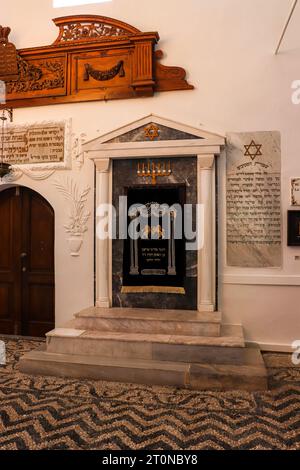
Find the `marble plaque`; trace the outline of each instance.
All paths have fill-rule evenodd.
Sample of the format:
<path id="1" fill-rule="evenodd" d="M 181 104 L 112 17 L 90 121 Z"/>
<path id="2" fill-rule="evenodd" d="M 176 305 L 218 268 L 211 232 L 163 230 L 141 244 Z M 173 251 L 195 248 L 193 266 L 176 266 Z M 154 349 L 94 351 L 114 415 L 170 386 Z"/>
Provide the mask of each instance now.
<path id="1" fill-rule="evenodd" d="M 281 267 L 281 165 L 280 132 L 256 132 L 254 133 L 231 133 L 227 135 L 227 161 L 226 184 L 227 224 L 227 265 L 241 267 Z"/>
<path id="2" fill-rule="evenodd" d="M 293 178 L 291 181 L 291 205 L 294 206 L 300 206 L 300 178 Z"/>
<path id="3" fill-rule="evenodd" d="M 27 125 L 8 125 L 4 134 L 4 161 L 11 164 L 25 164 L 48 163 L 57 163 L 64 162 L 65 136 L 65 122 L 58 123 L 47 123 Z M 0 146 L 2 146 L 2 136 L 0 136 Z"/>

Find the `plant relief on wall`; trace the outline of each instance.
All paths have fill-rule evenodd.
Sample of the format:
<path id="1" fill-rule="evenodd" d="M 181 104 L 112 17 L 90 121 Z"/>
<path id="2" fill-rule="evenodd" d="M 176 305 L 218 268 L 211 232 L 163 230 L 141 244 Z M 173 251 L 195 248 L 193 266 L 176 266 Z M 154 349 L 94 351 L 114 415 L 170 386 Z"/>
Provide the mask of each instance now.
<path id="1" fill-rule="evenodd" d="M 88 227 L 87 224 L 91 214 L 85 207 L 88 199 L 88 195 L 90 191 L 90 187 L 86 187 L 85 189 L 81 190 L 76 183 L 72 179 L 66 178 L 64 182 L 56 181 L 53 183 L 58 190 L 70 204 L 69 220 L 68 223 L 64 225 L 66 232 L 70 236 L 67 240 L 69 244 L 71 256 L 78 257 L 83 241 L 84 233 L 88 231 Z"/>

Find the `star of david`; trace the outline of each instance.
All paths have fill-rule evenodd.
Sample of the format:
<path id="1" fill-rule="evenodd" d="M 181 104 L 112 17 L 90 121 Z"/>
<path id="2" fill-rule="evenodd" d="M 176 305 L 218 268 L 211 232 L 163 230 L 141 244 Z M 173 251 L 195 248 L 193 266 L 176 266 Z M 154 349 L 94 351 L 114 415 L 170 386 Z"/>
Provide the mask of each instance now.
<path id="1" fill-rule="evenodd" d="M 154 139 L 159 137 L 159 128 L 154 124 L 152 124 L 150 125 L 144 129 L 145 135 L 145 137 L 153 141 Z"/>
<path id="2" fill-rule="evenodd" d="M 253 162 L 257 156 L 262 156 L 262 152 L 261 151 L 262 145 L 260 144 L 256 144 L 254 140 L 253 139 L 249 145 L 244 145 L 245 149 L 246 149 L 244 155 L 244 156 L 248 156 L 250 157 Z"/>

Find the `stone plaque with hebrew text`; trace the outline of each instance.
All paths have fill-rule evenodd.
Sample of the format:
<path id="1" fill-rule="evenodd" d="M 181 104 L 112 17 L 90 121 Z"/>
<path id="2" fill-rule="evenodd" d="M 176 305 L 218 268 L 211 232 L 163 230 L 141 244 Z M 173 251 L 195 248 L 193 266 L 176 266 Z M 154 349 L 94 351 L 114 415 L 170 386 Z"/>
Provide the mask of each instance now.
<path id="1" fill-rule="evenodd" d="M 4 161 L 11 164 L 26 164 L 49 163 L 57 163 L 64 162 L 65 142 L 65 122 L 58 123 L 47 123 L 27 125 L 10 125 L 5 129 L 4 138 Z M 2 146 L 2 137 L 0 134 L 0 146 Z"/>
<path id="2" fill-rule="evenodd" d="M 281 163 L 280 136 L 279 132 L 256 132 L 254 133 L 231 133 L 227 135 L 227 158 L 226 193 L 227 215 L 227 266 L 263 268 L 268 267 L 281 267 L 281 261 Z"/>

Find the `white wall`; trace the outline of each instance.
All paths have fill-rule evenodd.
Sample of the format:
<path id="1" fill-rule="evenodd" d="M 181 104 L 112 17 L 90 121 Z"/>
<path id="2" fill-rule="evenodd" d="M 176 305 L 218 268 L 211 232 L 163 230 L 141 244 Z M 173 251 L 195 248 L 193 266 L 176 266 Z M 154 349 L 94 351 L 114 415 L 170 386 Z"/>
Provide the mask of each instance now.
<path id="1" fill-rule="evenodd" d="M 51 21 L 53 17 L 84 13 L 100 14 L 117 18 L 133 25 L 144 31 L 158 30 L 161 37 L 160 46 L 165 52 L 164 64 L 184 66 L 188 71 L 188 80 L 197 87 L 194 91 L 162 93 L 153 98 L 67 105 L 16 110 L 15 122 L 32 121 L 73 117 L 74 133 L 85 132 L 89 139 L 144 116 L 153 113 L 188 124 L 224 134 L 229 131 L 255 131 L 280 130 L 282 137 L 282 151 L 283 269 L 256 270 L 231 268 L 220 269 L 224 280 L 221 306 L 226 322 L 243 323 L 249 340 L 288 348 L 293 340 L 300 339 L 300 263 L 294 257 L 300 254 L 300 249 L 286 247 L 286 211 L 289 207 L 289 181 L 291 176 L 300 176 L 300 135 L 299 131 L 300 107 L 291 103 L 291 82 L 300 78 L 300 32 L 299 27 L 300 9 L 299 5 L 287 34 L 281 53 L 277 57 L 273 54 L 291 4 L 290 0 L 153 0 L 114 0 L 110 3 L 52 10 L 52 0 L 0 0 L 1 23 L 12 28 L 11 38 L 18 48 L 51 44 L 57 36 L 57 30 Z M 68 260 L 68 268 L 62 269 L 61 276 L 75 272 L 79 285 L 66 295 L 61 294 L 58 319 L 67 318 L 80 307 L 92 303 L 91 280 L 92 252 L 91 233 L 89 229 L 80 260 Z M 89 161 L 77 177 L 84 183 L 92 181 L 92 169 Z"/>

